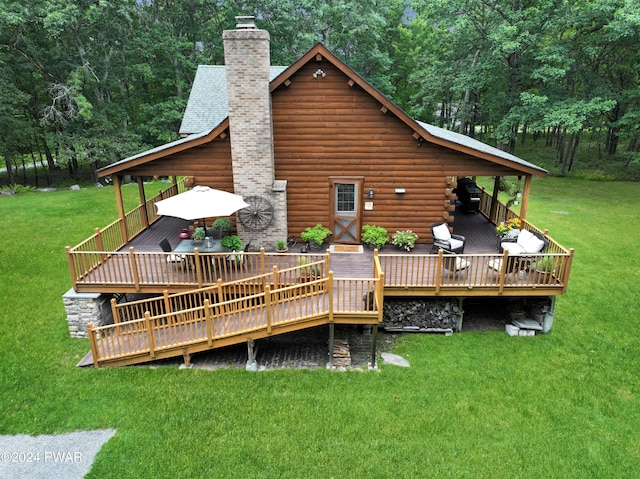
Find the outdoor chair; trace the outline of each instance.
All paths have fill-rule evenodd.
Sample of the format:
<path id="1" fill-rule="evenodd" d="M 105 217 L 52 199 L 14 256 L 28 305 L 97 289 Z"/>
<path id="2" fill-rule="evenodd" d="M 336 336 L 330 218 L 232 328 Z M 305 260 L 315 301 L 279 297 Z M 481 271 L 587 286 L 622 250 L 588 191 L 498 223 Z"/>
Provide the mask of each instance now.
<path id="1" fill-rule="evenodd" d="M 443 271 L 446 270 L 454 275 L 460 272 L 466 273 L 471 265 L 471 261 L 467 259 L 461 257 L 454 254 L 447 254 L 443 256 Z"/>
<path id="2" fill-rule="evenodd" d="M 168 238 L 164 238 L 159 244 L 159 245 L 164 253 L 171 253 L 166 255 L 166 262 L 169 264 L 180 264 L 184 265 L 186 262 L 186 256 L 172 253 L 172 249 L 170 244 Z"/>
<path id="3" fill-rule="evenodd" d="M 432 253 L 442 250 L 447 253 L 458 254 L 463 254 L 466 241 L 464 236 L 450 233 L 447 223 L 440 222 L 438 223 L 434 223 L 431 227 L 433 242 Z"/>
<path id="4" fill-rule="evenodd" d="M 503 239 L 500 244 L 501 250 L 506 250 L 510 254 L 538 254 L 545 251 L 549 243 L 547 239 L 542 235 L 536 232 L 532 232 L 523 229 L 519 233 L 516 239 L 508 238 Z"/>

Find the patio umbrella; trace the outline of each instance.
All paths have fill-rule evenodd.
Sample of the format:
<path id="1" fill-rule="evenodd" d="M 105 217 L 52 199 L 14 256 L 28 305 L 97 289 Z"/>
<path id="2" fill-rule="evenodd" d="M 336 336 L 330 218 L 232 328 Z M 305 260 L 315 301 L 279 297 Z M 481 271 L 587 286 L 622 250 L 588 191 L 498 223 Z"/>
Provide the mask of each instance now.
<path id="1" fill-rule="evenodd" d="M 242 196 L 227 192 L 210 188 L 206 186 L 197 186 L 187 191 L 156 203 L 157 209 L 157 214 L 165 216 L 171 216 L 189 220 L 203 219 L 211 217 L 228 216 L 234 213 L 238 210 L 250 206 L 243 200 Z"/>

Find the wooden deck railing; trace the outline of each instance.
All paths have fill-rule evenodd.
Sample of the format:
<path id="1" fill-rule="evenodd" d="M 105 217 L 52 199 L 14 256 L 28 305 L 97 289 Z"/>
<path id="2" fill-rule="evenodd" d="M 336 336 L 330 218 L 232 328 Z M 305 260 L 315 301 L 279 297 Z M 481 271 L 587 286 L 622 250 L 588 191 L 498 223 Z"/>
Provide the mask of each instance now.
<path id="1" fill-rule="evenodd" d="M 382 286 L 383 274 L 378 260 L 375 269 L 376 277 L 369 279 L 335 279 L 330 271 L 322 277 L 310 281 L 287 284 L 290 271 L 300 271 L 301 266 L 279 271 L 274 265 L 273 272 L 224 285 L 220 280 L 215 286 L 182 294 L 168 295 L 150 300 L 120 305 L 112 304 L 117 320 L 114 324 L 95 328 L 89 324 L 89 335 L 94 366 L 98 367 L 105 364 L 130 364 L 195 352 L 325 323 L 376 324 L 381 323 L 384 296 Z M 257 293 L 237 296 L 238 288 L 263 283 L 263 289 Z M 316 262 L 314 266 L 323 265 L 326 273 L 326 259 Z"/>
<path id="2" fill-rule="evenodd" d="M 550 244 L 544 253 L 538 254 L 508 255 L 508 253 L 447 255 L 440 251 L 436 254 L 375 254 L 380 260 L 384 274 L 384 282 L 385 294 L 396 295 L 483 295 L 494 293 L 500 294 L 543 295 L 558 295 L 566 292 L 574 251 L 567 250 L 545 234 Z M 526 229 L 541 232 L 528 223 L 525 222 Z"/>
<path id="3" fill-rule="evenodd" d="M 96 228 L 94 234 L 74 247 L 67 247 L 67 256 L 73 284 L 76 285 L 75 281 L 94 270 L 99 266 L 116 251 L 123 247 L 133 238 L 145 230 L 144 211 L 150 225 L 156 221 L 158 217 L 155 205 L 158 201 L 172 196 L 184 190 L 184 183 L 186 179 L 182 179 L 176 185 L 172 185 L 161 191 L 143 205 L 139 205 L 125 215 L 125 220 L 119 219 L 113 222 L 104 228 Z M 128 235 L 125 240 L 121 231 L 126 231 Z M 80 255 L 75 253 L 88 253 Z"/>
<path id="4" fill-rule="evenodd" d="M 314 268 L 319 272 L 319 277 L 324 277 L 328 272 L 329 254 L 321 255 L 308 255 L 309 262 L 302 266 L 296 264 L 295 256 L 289 255 L 266 255 L 262 249 L 260 253 L 242 253 L 245 262 L 252 265 L 245 270 L 239 268 L 237 272 L 244 274 L 251 270 L 250 275 L 244 276 L 239 279 L 233 279 L 231 274 L 226 274 L 226 280 L 222 277 L 218 277 L 212 285 L 187 291 L 170 294 L 167 290 L 162 291 L 164 295 L 130 302 L 118 303 L 115 299 L 111 300 L 114 323 L 123 322 L 143 318 L 145 312 L 149 312 L 153 315 L 168 313 L 201 306 L 206 298 L 212 303 L 221 302 L 241 296 L 248 296 L 258 291 L 263 291 L 267 284 L 274 290 L 300 282 L 299 274 L 301 269 Z M 227 255 L 213 254 L 204 257 L 211 257 L 215 260 L 225 259 Z"/>

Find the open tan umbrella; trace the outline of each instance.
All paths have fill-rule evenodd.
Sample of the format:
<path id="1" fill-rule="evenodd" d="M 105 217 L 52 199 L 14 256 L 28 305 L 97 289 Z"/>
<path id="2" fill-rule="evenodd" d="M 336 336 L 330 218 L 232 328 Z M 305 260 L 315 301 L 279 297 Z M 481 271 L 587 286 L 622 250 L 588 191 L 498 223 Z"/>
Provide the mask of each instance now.
<path id="1" fill-rule="evenodd" d="M 195 186 L 192 189 L 156 203 L 158 214 L 164 216 L 171 216 L 189 220 L 203 219 L 213 217 L 228 216 L 243 208 L 250 207 L 243 199 L 242 196 L 220 190 L 213 189 L 206 186 Z"/>

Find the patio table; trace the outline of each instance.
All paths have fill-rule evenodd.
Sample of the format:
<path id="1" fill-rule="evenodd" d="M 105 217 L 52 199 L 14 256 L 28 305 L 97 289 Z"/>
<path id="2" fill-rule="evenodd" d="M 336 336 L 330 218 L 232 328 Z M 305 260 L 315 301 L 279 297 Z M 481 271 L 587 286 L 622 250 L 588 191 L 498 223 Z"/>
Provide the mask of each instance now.
<path id="1" fill-rule="evenodd" d="M 192 240 L 183 240 L 173 249 L 172 253 L 193 253 L 196 247 L 200 253 L 209 253 L 222 252 L 226 251 L 221 244 L 221 240 L 212 239 L 213 243 L 211 247 L 207 247 L 205 240 Z"/>

